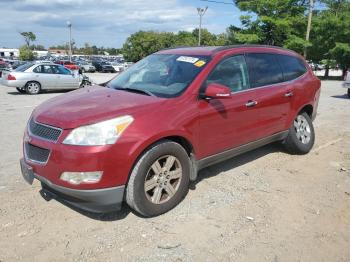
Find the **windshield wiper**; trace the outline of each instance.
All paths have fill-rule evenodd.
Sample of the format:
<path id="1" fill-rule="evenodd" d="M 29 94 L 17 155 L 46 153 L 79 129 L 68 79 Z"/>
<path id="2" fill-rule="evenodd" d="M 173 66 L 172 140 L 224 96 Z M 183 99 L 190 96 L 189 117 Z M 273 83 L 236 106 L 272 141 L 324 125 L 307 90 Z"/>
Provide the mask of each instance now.
<path id="1" fill-rule="evenodd" d="M 127 88 L 114 88 L 117 90 L 123 90 L 128 91 L 135 92 L 148 95 L 149 96 L 156 96 L 153 93 L 147 90 L 143 90 L 135 88 L 129 87 L 125 87 Z"/>

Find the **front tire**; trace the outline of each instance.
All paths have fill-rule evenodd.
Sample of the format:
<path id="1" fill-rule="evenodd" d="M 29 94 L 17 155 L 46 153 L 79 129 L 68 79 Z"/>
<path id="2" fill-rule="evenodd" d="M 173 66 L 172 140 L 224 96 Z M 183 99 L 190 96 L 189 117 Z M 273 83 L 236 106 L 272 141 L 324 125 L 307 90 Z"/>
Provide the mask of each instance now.
<path id="1" fill-rule="evenodd" d="M 181 145 L 172 141 L 166 140 L 156 144 L 144 153 L 133 168 L 126 190 L 126 201 L 130 207 L 145 217 L 153 217 L 164 213 L 170 210 L 180 203 L 187 193 L 189 188 L 190 166 L 190 161 L 187 153 Z"/>
<path id="2" fill-rule="evenodd" d="M 287 151 L 292 154 L 300 154 L 298 155 L 307 154 L 311 150 L 314 144 L 315 138 L 315 134 L 313 124 L 311 119 L 307 113 L 303 112 L 303 113 L 298 114 L 289 130 L 289 133 L 287 137 L 284 142 L 284 145 Z"/>
<path id="3" fill-rule="evenodd" d="M 41 90 L 41 85 L 37 82 L 33 81 L 26 83 L 25 89 L 27 93 L 27 94 L 34 95 L 39 94 Z"/>

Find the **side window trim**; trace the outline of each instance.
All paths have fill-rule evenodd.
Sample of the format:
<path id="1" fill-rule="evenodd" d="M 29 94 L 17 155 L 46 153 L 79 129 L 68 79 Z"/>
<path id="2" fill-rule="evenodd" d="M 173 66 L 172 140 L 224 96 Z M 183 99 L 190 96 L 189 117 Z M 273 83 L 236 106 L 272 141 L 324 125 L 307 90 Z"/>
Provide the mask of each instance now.
<path id="1" fill-rule="evenodd" d="M 220 64 L 226 60 L 230 59 L 234 57 L 240 56 L 243 58 L 245 65 L 247 73 L 247 84 L 248 88 L 238 91 L 232 91 L 231 94 L 234 94 L 250 90 L 252 89 L 251 86 L 250 82 L 249 71 L 248 66 L 246 60 L 245 53 L 241 53 L 237 54 L 229 55 L 225 56 L 218 61 L 214 67 L 209 73 L 203 82 L 199 90 L 199 94 L 204 94 L 205 91 L 207 87 L 207 81 L 208 79 L 211 75 L 217 68 Z"/>

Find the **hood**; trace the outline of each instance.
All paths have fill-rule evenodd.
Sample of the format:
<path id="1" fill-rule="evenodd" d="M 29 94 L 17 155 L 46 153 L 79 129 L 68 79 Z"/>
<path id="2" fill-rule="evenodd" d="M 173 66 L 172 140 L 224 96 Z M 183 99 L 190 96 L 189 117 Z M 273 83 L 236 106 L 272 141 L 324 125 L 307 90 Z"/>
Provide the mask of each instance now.
<path id="1" fill-rule="evenodd" d="M 134 116 L 137 114 L 153 112 L 159 110 L 159 106 L 165 101 L 165 99 L 129 92 L 97 86 L 80 89 L 48 100 L 40 105 L 34 110 L 33 115 L 35 121 L 53 126 L 59 127 L 65 129 L 71 129 L 79 126 L 86 125 L 128 114 Z"/>

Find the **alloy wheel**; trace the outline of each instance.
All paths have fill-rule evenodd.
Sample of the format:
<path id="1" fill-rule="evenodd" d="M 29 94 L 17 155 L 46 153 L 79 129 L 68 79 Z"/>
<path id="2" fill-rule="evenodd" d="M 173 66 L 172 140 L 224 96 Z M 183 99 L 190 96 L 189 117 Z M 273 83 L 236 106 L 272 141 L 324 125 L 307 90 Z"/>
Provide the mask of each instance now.
<path id="1" fill-rule="evenodd" d="M 308 144 L 310 142 L 311 138 L 311 129 L 309 124 L 305 117 L 302 115 L 298 115 L 298 116 L 294 121 L 294 126 L 298 140 L 304 144 Z"/>
<path id="2" fill-rule="evenodd" d="M 182 176 L 182 168 L 179 160 L 175 156 L 167 155 L 159 158 L 152 164 L 147 173 L 144 184 L 144 189 L 147 199 L 154 204 L 162 204 L 168 201 L 175 195 L 179 188 L 181 182 Z"/>

